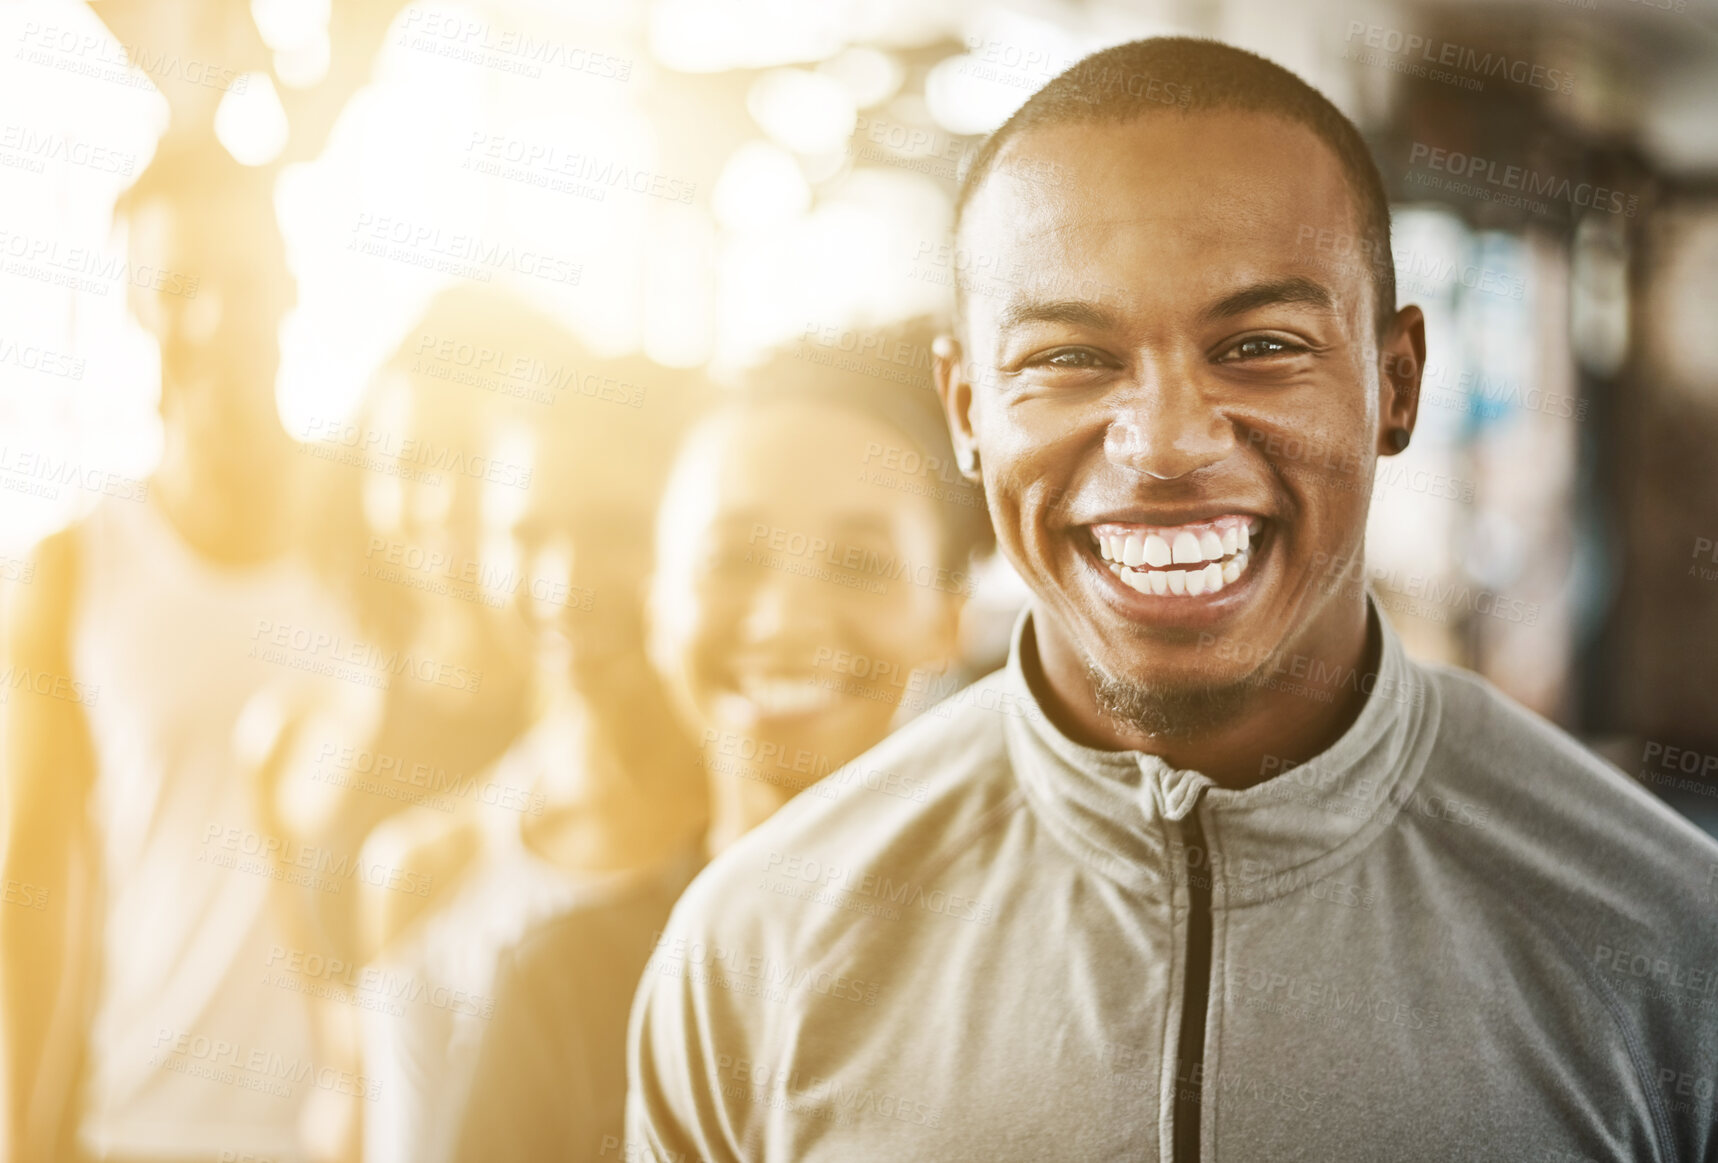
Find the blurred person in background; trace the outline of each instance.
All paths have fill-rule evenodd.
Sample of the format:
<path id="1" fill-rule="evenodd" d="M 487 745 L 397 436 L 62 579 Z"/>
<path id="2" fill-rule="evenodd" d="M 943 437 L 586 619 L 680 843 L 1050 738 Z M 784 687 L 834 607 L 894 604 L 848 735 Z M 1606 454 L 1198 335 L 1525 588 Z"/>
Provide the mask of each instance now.
<path id="1" fill-rule="evenodd" d="M 9 1160 L 214 1160 L 234 1152 L 282 1160 L 298 1158 L 298 1122 L 311 1046 L 302 999 L 257 984 L 268 950 L 279 942 L 265 824 L 237 730 L 246 703 L 266 689 L 301 702 L 324 697 L 327 679 L 260 657 L 259 624 L 344 633 L 347 620 L 302 557 L 301 463 L 276 414 L 277 331 L 294 294 L 271 201 L 272 173 L 243 169 L 210 142 L 207 149 L 163 153 L 123 198 L 115 216 L 127 232 L 131 309 L 159 343 L 163 453 L 143 498 L 104 497 L 90 514 L 38 545 L 36 584 L 20 593 L 4 624 L 4 666 L 65 679 L 78 698 L 16 689 L 3 709 L 5 877 L 41 888 L 45 908 L 0 912 L 0 960 Z M 251 1070 L 253 1052 L 272 1066 Z"/>
<path id="2" fill-rule="evenodd" d="M 328 779 L 323 723 L 303 708 L 280 708 L 272 718 L 283 724 L 269 763 L 270 806 L 286 833 L 307 844 L 355 856 L 378 826 L 410 807 L 414 794 L 467 782 L 504 753 L 527 724 L 532 640 L 511 584 L 517 573 L 512 531 L 532 493 L 534 430 L 544 409 L 498 389 L 493 378 L 453 377 L 454 364 L 434 354 L 443 343 L 502 342 L 524 332 L 501 331 L 519 304 L 489 292 L 457 289 L 437 297 L 377 375 L 356 418 L 311 417 L 312 460 L 326 468 L 317 565 L 354 608 L 361 642 L 372 645 L 386 680 L 357 764 Z M 365 937 L 364 893 L 325 894 L 313 890 L 300 894 L 301 918 L 316 951 L 354 964 L 374 950 Z M 414 893 L 392 893 L 387 905 L 410 912 L 421 899 Z"/>
<path id="3" fill-rule="evenodd" d="M 504 296 L 458 293 L 434 309 L 401 351 L 448 326 L 497 355 L 496 368 L 532 367 L 527 377 L 550 396 L 509 403 L 507 374 L 451 383 L 419 369 L 411 375 L 414 414 L 439 408 L 449 437 L 486 450 L 485 495 L 473 508 L 484 565 L 466 572 L 456 554 L 451 576 L 472 571 L 483 584 L 449 591 L 525 629 L 519 730 L 495 759 L 454 780 L 429 780 L 427 801 L 397 812 L 374 827 L 361 850 L 363 866 L 407 870 L 430 890 L 420 896 L 369 883 L 361 889 L 353 952 L 376 987 L 359 1007 L 337 1002 L 330 1009 L 359 1033 L 358 1069 L 379 1088 L 376 1102 L 357 1104 L 366 1159 L 429 1163 L 444 1156 L 470 1073 L 475 1042 L 491 1016 L 490 979 L 497 953 L 535 919 L 577 906 L 670 852 L 684 851 L 704 828 L 705 810 L 695 748 L 671 720 L 663 691 L 645 658 L 640 605 L 647 555 L 636 531 L 647 524 L 681 414 L 683 377 L 641 359 L 598 360 L 547 319 Z M 427 448 L 413 422 L 414 448 Z"/>
<path id="4" fill-rule="evenodd" d="M 638 789 L 648 833 L 629 826 L 614 851 L 634 872 L 602 897 L 535 925 L 503 958 L 494 987 L 494 1007 L 456 1144 L 459 1160 L 578 1160 L 622 1157 L 626 1018 L 639 975 L 674 899 L 706 858 L 887 734 L 893 724 L 927 706 L 932 678 L 951 669 L 968 564 L 989 532 L 976 492 L 954 473 L 923 472 L 924 466 L 953 464 L 928 373 L 931 327 L 921 321 L 876 335 L 881 350 L 919 354 L 913 367 L 863 357 L 840 369 L 815 361 L 815 344 L 780 353 L 751 375 L 738 395 L 701 421 L 681 447 L 656 521 L 656 553 L 648 606 L 652 658 L 673 694 L 683 722 L 701 739 L 711 814 L 707 835 L 687 835 L 685 810 Z M 836 776 L 806 794 L 835 796 L 914 793 L 860 774 L 855 781 Z M 605 707 L 635 731 L 665 730 L 649 707 Z"/>

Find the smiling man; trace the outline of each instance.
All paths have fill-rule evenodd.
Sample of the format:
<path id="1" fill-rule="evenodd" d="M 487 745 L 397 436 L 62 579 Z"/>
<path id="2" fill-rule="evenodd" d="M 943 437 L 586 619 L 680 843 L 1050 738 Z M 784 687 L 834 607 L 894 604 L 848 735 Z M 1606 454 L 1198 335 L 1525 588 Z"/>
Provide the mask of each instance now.
<path id="1" fill-rule="evenodd" d="M 627 1157 L 677 1160 L 1717 1159 L 1718 935 L 1704 892 L 1718 849 L 1628 780 L 1470 674 L 1413 663 L 1344 564 L 1360 559 L 1375 460 L 1408 446 L 1426 348 L 1420 311 L 1396 308 L 1383 187 L 1356 130 L 1321 96 L 1278 66 L 1215 42 L 1163 38 L 1124 45 L 1085 59 L 1028 101 L 979 153 L 961 191 L 955 248 L 963 283 L 958 331 L 939 350 L 939 384 L 964 470 L 983 484 L 1000 547 L 1034 592 L 1007 664 L 855 762 L 929 788 L 923 797 L 800 798 L 718 860 L 689 890 L 661 938 L 633 1011 Z"/>

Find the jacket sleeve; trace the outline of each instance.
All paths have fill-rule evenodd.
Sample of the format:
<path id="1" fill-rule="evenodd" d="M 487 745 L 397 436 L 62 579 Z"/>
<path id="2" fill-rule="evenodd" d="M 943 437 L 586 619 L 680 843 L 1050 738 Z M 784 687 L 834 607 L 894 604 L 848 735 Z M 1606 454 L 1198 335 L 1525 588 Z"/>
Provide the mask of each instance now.
<path id="1" fill-rule="evenodd" d="M 718 1014 L 712 1012 L 710 987 L 688 962 L 662 954 L 674 938 L 664 934 L 646 970 L 633 1003 L 629 1033 L 625 1159 L 642 1163 L 735 1163 L 747 1157 L 740 1147 L 740 1134 L 722 1090 L 722 1066 L 733 1064 L 733 1057 L 716 1050 Z"/>

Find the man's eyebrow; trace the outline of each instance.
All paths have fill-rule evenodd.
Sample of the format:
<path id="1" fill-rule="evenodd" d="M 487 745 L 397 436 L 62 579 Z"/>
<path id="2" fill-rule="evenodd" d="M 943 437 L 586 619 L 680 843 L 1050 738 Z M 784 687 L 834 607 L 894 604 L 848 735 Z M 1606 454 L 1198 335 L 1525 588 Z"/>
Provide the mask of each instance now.
<path id="1" fill-rule="evenodd" d="M 1007 331 L 1023 324 L 1032 322 L 1057 323 L 1100 329 L 1113 329 L 1119 326 L 1119 320 L 1112 311 L 1097 304 L 1081 300 L 1026 300 L 1011 303 L 999 312 L 998 321 L 1000 330 Z"/>
<path id="2" fill-rule="evenodd" d="M 1230 318 L 1264 306 L 1280 304 L 1305 304 L 1329 310 L 1334 307 L 1334 296 L 1323 285 L 1305 277 L 1294 277 L 1281 280 L 1253 285 L 1230 295 L 1213 304 L 1201 313 L 1207 321 Z"/>

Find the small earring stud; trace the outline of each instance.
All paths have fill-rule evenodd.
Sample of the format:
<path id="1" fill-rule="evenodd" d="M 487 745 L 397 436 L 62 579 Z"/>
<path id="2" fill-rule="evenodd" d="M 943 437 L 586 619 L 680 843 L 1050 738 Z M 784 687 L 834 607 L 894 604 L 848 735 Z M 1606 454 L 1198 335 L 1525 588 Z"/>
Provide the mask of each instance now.
<path id="1" fill-rule="evenodd" d="M 1407 448 L 1411 439 L 1409 429 L 1399 426 L 1389 428 L 1387 435 L 1387 441 L 1392 451 L 1399 454 Z"/>

